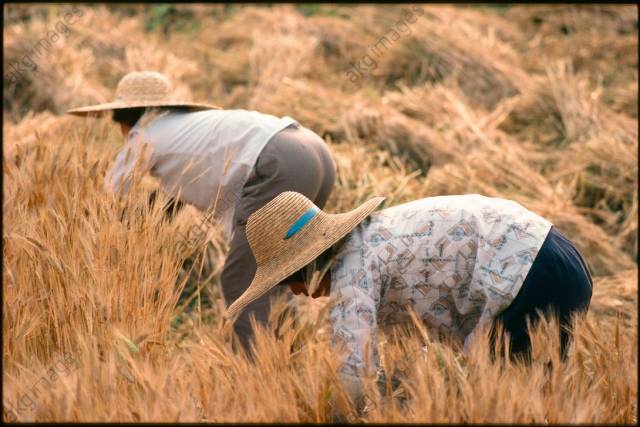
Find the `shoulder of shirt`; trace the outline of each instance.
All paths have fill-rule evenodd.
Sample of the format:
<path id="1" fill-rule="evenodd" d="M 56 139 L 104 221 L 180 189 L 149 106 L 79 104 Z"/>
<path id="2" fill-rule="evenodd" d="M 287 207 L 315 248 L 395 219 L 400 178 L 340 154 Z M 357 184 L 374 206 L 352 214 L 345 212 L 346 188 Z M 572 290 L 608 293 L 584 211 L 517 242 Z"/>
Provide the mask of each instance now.
<path id="1" fill-rule="evenodd" d="M 128 142 L 135 142 L 136 137 L 137 138 L 145 138 L 146 136 L 146 129 L 144 128 L 138 127 L 138 125 L 135 125 L 130 131 L 128 135 Z"/>
<path id="2" fill-rule="evenodd" d="M 169 120 L 177 118 L 177 116 L 197 114 L 203 113 L 218 112 L 222 110 L 212 110 L 190 111 L 173 111 L 169 110 L 161 113 L 157 117 L 153 117 L 149 122 L 144 124 L 138 123 L 131 129 L 129 136 L 140 134 L 147 136 L 156 132 L 163 132 L 162 126 Z"/>

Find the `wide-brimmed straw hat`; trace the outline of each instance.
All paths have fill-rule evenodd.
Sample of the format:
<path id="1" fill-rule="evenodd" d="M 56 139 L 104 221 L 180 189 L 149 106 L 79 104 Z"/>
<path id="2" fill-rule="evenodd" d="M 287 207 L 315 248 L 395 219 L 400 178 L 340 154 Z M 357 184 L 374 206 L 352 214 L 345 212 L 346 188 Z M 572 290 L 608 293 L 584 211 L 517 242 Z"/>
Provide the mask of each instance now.
<path id="1" fill-rule="evenodd" d="M 195 109 L 218 109 L 221 107 L 205 103 L 198 103 L 190 102 L 174 99 L 172 95 L 172 86 L 168 79 L 163 75 L 154 71 L 139 71 L 126 74 L 119 82 L 115 93 L 115 100 L 111 102 L 76 108 L 68 110 L 67 113 L 82 116 L 119 109 L 142 107 L 189 107 Z"/>
<path id="2" fill-rule="evenodd" d="M 250 216 L 246 226 L 246 235 L 257 264 L 257 268 L 254 278 L 247 290 L 230 306 L 225 314 L 225 318 L 233 322 L 245 307 L 262 296 L 284 279 L 310 263 L 326 250 L 343 238 L 378 207 L 385 197 L 374 197 L 350 212 L 338 214 L 327 214 L 302 194 L 295 192 L 283 192 Z"/>

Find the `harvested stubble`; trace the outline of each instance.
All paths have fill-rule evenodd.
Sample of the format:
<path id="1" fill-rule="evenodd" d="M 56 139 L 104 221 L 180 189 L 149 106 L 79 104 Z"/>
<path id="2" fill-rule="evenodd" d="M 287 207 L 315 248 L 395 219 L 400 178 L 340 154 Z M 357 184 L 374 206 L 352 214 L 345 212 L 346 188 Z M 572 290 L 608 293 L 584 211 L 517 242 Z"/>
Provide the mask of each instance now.
<path id="1" fill-rule="evenodd" d="M 426 13 L 379 58 L 377 67 L 354 86 L 345 73 L 402 15 L 400 6 L 321 6 L 309 17 L 293 6 L 233 7 L 188 5 L 180 8 L 164 28 L 179 28 L 178 16 L 187 16 L 191 30 L 146 32 L 142 17 L 160 13 L 145 6 L 84 7 L 85 16 L 40 60 L 38 69 L 5 94 L 3 236 L 3 374 L 5 419 L 48 421 L 256 421 L 323 422 L 337 420 L 388 422 L 637 422 L 637 34 L 635 9 L 622 6 L 531 6 L 500 9 L 422 5 Z M 176 244 L 190 234 L 197 234 L 198 212 L 187 208 L 170 224 L 162 221 L 159 208 L 143 208 L 150 182 L 142 180 L 128 198 L 119 202 L 102 192 L 102 179 L 122 139 L 116 128 L 105 120 L 81 120 L 60 115 L 67 107 L 107 99 L 120 76 L 131 69 L 156 69 L 171 77 L 185 97 L 206 100 L 228 108 L 251 108 L 295 118 L 327 138 L 338 167 L 338 181 L 326 208 L 333 213 L 350 209 L 373 195 L 387 195 L 386 206 L 433 195 L 474 192 L 511 198 L 548 217 L 582 249 L 596 279 L 591 312 L 577 327 L 575 344 L 566 364 L 556 360 L 557 345 L 547 327 L 539 328 L 534 338 L 535 361 L 531 367 L 491 362 L 482 341 L 467 357 L 416 329 L 397 335 L 388 330 L 379 343 L 386 376 L 398 372 L 403 386 L 380 394 L 372 384 L 370 411 L 358 417 L 338 385 L 321 302 L 295 298 L 299 309 L 295 319 L 286 316 L 273 340 L 273 331 L 258 333 L 256 365 L 229 350 L 219 319 L 225 304 L 219 298 L 219 275 L 227 248 L 220 231 L 210 230 L 208 241 L 195 248 Z M 56 23 L 56 7 L 13 5 L 5 17 L 5 65 L 20 58 Z M 211 305 L 202 304 L 197 294 L 195 313 L 186 313 L 177 304 L 180 289 L 204 287 Z M 73 356 L 75 368 L 51 378 L 47 373 L 65 351 Z"/>

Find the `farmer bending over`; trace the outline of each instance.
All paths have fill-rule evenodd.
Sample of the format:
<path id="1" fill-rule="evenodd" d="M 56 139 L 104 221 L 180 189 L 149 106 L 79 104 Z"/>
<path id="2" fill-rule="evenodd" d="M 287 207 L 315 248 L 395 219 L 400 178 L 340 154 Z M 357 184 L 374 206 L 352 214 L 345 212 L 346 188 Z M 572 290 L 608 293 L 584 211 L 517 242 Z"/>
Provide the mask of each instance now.
<path id="1" fill-rule="evenodd" d="M 172 98 L 170 82 L 161 73 L 145 71 L 126 74 L 118 84 L 113 102 L 69 110 L 68 113 L 84 116 L 113 111 L 113 120 L 118 123 L 127 142 L 115 159 L 115 163 L 105 182 L 106 189 L 122 196 L 129 190 L 133 168 L 138 164 L 137 172 L 148 171 L 159 180 L 163 190 L 176 200 L 192 204 L 223 224 L 227 236 L 231 238 L 230 247 L 221 278 L 223 293 L 227 302 L 232 303 L 246 290 L 256 271 L 256 264 L 247 242 L 245 228 L 248 216 L 282 192 L 290 190 L 300 192 L 319 206 L 324 206 L 334 185 L 336 167 L 322 138 L 289 117 L 280 118 L 248 110 L 223 110 L 208 104 L 186 102 Z M 251 335 L 249 315 L 253 313 L 259 322 L 267 322 L 270 294 L 254 300 L 246 313 L 236 322 L 235 331 L 246 349 Z M 142 156 L 144 146 L 148 155 Z"/>
<path id="2" fill-rule="evenodd" d="M 310 293 L 303 281 L 302 268 L 333 250 L 334 262 L 316 290 L 311 290 L 312 296 L 332 295 L 337 299 L 329 314 L 333 332 L 333 344 L 346 349 L 346 362 L 339 373 L 347 389 L 356 399 L 362 389 L 356 375 L 368 359 L 374 363 L 370 375 L 377 368 L 376 333 L 378 327 L 410 321 L 409 307 L 413 309 L 428 329 L 464 342 L 465 350 L 480 327 L 501 321 L 511 338 L 511 354 L 529 359 L 530 343 L 525 320 L 528 315 L 534 323 L 538 316 L 535 309 L 556 311 L 562 327 L 569 326 L 572 314 L 587 311 L 591 299 L 592 283 L 588 268 L 576 247 L 547 220 L 512 201 L 473 194 L 425 198 L 372 213 L 384 198 L 373 198 L 354 210 L 343 214 L 326 214 L 301 194 L 286 191 L 250 216 L 247 225 L 247 236 L 258 265 L 256 275 L 247 291 L 229 307 L 226 316 L 232 321 L 245 307 L 280 283 L 289 285 L 294 293 Z M 570 335 L 563 328 L 561 334 L 561 351 L 564 358 Z"/>

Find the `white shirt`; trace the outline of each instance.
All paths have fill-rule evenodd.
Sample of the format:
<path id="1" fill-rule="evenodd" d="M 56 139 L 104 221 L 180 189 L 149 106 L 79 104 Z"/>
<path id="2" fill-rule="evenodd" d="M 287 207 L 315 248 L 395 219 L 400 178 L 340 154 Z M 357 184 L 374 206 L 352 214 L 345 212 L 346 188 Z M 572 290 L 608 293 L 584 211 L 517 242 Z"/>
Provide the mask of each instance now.
<path id="1" fill-rule="evenodd" d="M 331 271 L 331 295 L 336 301 L 329 314 L 333 332 L 333 345 L 344 347 L 346 359 L 340 374 L 347 389 L 356 396 L 359 392 L 358 372 L 370 360 L 371 371 L 365 374 L 372 375 L 377 365 L 376 336 L 378 328 L 411 320 L 408 310 L 410 306 L 429 330 L 464 341 L 466 351 L 475 331 L 494 320 L 515 298 L 552 225 L 550 222 L 512 201 L 473 194 L 469 195 L 432 197 L 396 206 L 373 213 L 353 230 L 339 250 Z"/>
<path id="2" fill-rule="evenodd" d="M 214 209 L 213 218 L 222 221 L 227 236 L 231 235 L 233 215 L 243 187 L 265 145 L 277 132 L 297 122 L 289 117 L 280 118 L 254 111 L 240 110 L 207 110 L 198 112 L 180 111 L 168 111 L 142 127 L 143 118 L 130 130 L 128 142 L 118 154 L 114 165 L 105 182 L 105 187 L 120 195 L 129 191 L 130 177 L 137 160 L 140 164 L 135 173 L 149 172 L 160 181 L 161 187 L 169 194 L 202 210 Z"/>

